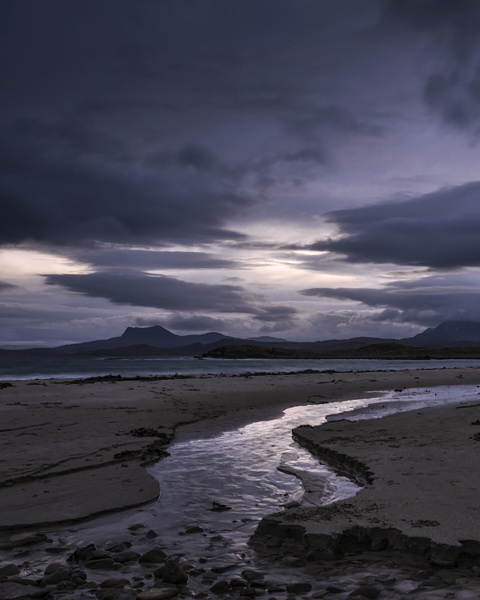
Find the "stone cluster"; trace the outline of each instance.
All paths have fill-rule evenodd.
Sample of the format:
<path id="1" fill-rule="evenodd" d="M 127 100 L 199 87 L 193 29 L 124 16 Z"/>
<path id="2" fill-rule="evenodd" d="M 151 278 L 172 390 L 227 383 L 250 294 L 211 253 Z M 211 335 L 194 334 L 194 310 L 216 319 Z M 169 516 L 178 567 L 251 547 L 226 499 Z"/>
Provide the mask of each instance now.
<path id="1" fill-rule="evenodd" d="M 391 556 L 387 561 L 385 555 L 353 556 L 327 561 L 311 561 L 282 553 L 270 557 L 261 570 L 252 568 L 239 557 L 236 563 L 212 563 L 205 556 L 192 559 L 176 555 L 167 555 L 159 545 L 156 532 L 143 530 L 143 542 L 149 540 L 148 549 L 136 552 L 135 543 L 129 540 L 108 543 L 101 546 L 92 543 L 77 548 L 72 552 L 56 546 L 43 533 L 27 533 L 15 535 L 3 541 L 2 547 L 11 551 L 11 556 L 24 559 L 0 564 L 0 599 L 5 600 L 23 600 L 39 598 L 49 600 L 162 600 L 174 597 L 227 600 L 291 600 L 295 598 L 335 600 L 403 600 L 410 598 L 425 600 L 436 600 L 447 598 L 462 600 L 478 600 L 480 588 L 480 568 L 444 569 L 413 561 L 408 565 L 405 555 Z M 47 556 L 54 557 L 37 577 L 28 573 L 30 547 L 42 552 Z"/>

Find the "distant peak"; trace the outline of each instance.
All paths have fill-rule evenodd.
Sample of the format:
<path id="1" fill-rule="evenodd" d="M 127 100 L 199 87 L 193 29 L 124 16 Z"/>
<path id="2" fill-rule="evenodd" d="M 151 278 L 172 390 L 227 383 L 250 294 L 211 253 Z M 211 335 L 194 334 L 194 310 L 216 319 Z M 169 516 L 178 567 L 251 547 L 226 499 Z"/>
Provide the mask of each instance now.
<path id="1" fill-rule="evenodd" d="M 467 342 L 480 341 L 480 322 L 475 321 L 457 320 L 449 320 L 441 323 L 434 328 L 430 328 L 421 333 L 416 335 L 415 339 L 423 339 L 427 341 L 432 340 L 449 340 L 453 342 Z"/>
<path id="2" fill-rule="evenodd" d="M 175 335 L 169 331 L 165 328 L 159 325 L 155 326 L 147 327 L 127 327 L 121 337 L 128 337 L 135 336 L 139 334 L 157 334 L 161 333 L 171 335 Z"/>

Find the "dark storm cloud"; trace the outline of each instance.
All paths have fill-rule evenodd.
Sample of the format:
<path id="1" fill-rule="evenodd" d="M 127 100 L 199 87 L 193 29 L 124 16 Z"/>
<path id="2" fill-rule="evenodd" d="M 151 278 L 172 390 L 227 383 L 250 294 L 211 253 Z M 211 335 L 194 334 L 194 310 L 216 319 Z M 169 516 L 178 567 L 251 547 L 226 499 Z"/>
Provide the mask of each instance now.
<path id="1" fill-rule="evenodd" d="M 139 178 L 117 171 L 105 170 L 59 159 L 49 160 L 36 156 L 16 155 L 3 149 L 0 153 L 2 161 L 0 191 L 2 218 L 0 222 L 0 243 L 39 242 L 49 244 L 73 245 L 97 241 L 126 243 L 187 241 L 192 242 L 212 241 L 222 239 L 242 239 L 243 236 L 223 228 L 223 221 L 250 205 L 251 201 L 225 189 L 217 189 L 193 178 L 181 180 L 161 175 Z"/>
<path id="2" fill-rule="evenodd" d="M 192 167 L 201 171 L 211 171 L 220 164 L 217 158 L 209 148 L 196 144 L 188 144 L 176 152 L 161 151 L 147 158 L 147 163 L 151 166 L 169 166 Z"/>
<path id="3" fill-rule="evenodd" d="M 76 118 L 58 119 L 46 119 L 29 117 L 25 118 L 21 117 L 14 121 L 10 130 L 18 142 L 22 142 L 32 150 L 45 155 L 65 161 L 66 158 L 73 160 L 80 160 L 86 158 L 104 161 L 108 160 L 111 164 L 126 163 L 130 159 L 127 149 L 115 135 L 95 130 L 86 122 Z"/>
<path id="4" fill-rule="evenodd" d="M 299 113 L 293 115 L 286 120 L 287 128 L 296 134 L 310 138 L 315 136 L 323 130 L 332 130 L 343 133 L 357 135 L 378 137 L 382 135 L 382 129 L 379 125 L 375 125 L 357 118 L 345 109 L 338 106 L 326 106 L 322 107 L 305 107 L 301 114 Z"/>
<path id="5" fill-rule="evenodd" d="M 114 249 L 90 250 L 77 250 L 71 253 L 71 257 L 77 261 L 94 266 L 95 268 L 110 269 L 114 268 L 123 270 L 134 268 L 144 270 L 185 269 L 235 269 L 242 268 L 241 262 L 219 258 L 210 253 L 202 252 L 176 251 L 153 251 L 132 249 L 112 248 Z"/>
<path id="6" fill-rule="evenodd" d="M 199 175 L 204 182 L 210 178 L 215 179 L 217 187 L 220 182 L 226 189 L 249 188 L 250 193 L 254 190 L 263 194 L 280 181 L 297 181 L 308 176 L 312 169 L 328 166 L 329 162 L 328 154 L 322 149 L 318 142 L 307 145 L 302 143 L 294 145 L 292 151 L 265 151 L 261 156 L 255 157 L 250 156 L 231 164 L 222 160 L 207 147 L 199 144 L 187 144 L 176 151 L 161 150 L 153 153 L 146 157 L 145 165 L 153 170 L 160 168 L 171 174 L 177 172 L 177 176 L 183 179 L 193 172 Z"/>
<path id="7" fill-rule="evenodd" d="M 449 43 L 459 60 L 473 47 L 478 43 L 478 32 L 480 25 L 480 7 L 476 0 L 456 0 L 452 2 L 448 0 L 386 0 L 386 12 L 389 16 L 400 19 L 414 28 L 420 31 L 443 33 L 445 42 Z"/>
<path id="8" fill-rule="evenodd" d="M 309 297 L 316 297 L 357 302 L 369 307 L 385 309 L 375 315 L 375 320 L 381 321 L 385 320 L 414 323 L 425 325 L 435 325 L 443 321 L 452 319 L 475 320 L 480 320 L 480 295 L 478 284 L 467 275 L 449 275 L 425 277 L 412 281 L 404 281 L 394 282 L 382 288 L 311 288 L 300 291 L 302 295 Z"/>
<path id="9" fill-rule="evenodd" d="M 265 334 L 285 331 L 293 327 L 298 316 L 298 312 L 294 307 L 283 305 L 272 305 L 268 306 L 263 306 L 258 309 L 257 313 L 254 317 L 255 320 L 263 323 L 264 324 L 260 329 L 260 333 L 265 333 Z"/>
<path id="10" fill-rule="evenodd" d="M 268 322 L 287 321 L 292 322 L 298 312 L 295 308 L 288 306 L 277 305 L 279 306 L 266 306 L 259 310 L 258 314 L 254 317 L 256 320 Z"/>
<path id="11" fill-rule="evenodd" d="M 122 304 L 180 311 L 206 310 L 210 311 L 251 313 L 255 312 L 252 302 L 254 298 L 241 287 L 229 285 L 218 285 L 186 282 L 172 277 L 127 273 L 92 273 L 90 274 L 54 274 L 45 276 L 47 285 L 58 285 L 70 291 L 91 297 L 104 298 L 115 304 Z"/>
<path id="12" fill-rule="evenodd" d="M 473 182 L 459 186 L 445 189 L 407 200 L 331 212 L 326 215 L 328 221 L 337 225 L 343 237 L 317 242 L 307 248 L 312 250 L 329 251 L 344 255 L 349 261 L 372 263 L 389 263 L 403 265 L 419 265 L 441 269 L 451 269 L 480 265 L 480 182 Z"/>
<path id="13" fill-rule="evenodd" d="M 7 290 L 9 291 L 18 286 L 16 286 L 6 282 L 0 281 L 0 293 Z"/>
<path id="14" fill-rule="evenodd" d="M 480 135 L 480 62 L 479 58 L 480 4 L 475 0 L 391 0 L 386 4 L 388 17 L 401 23 L 419 34 L 428 35 L 436 46 L 436 66 L 427 78 L 424 88 L 424 97 L 428 106 L 440 115 L 447 124 L 470 131 L 475 135 Z"/>
<path id="15" fill-rule="evenodd" d="M 99 2 L 49 0 L 48 9 L 34 0 L 4 1 L 0 7 L 0 20 L 3 60 L 0 75 L 3 85 L 1 133 L 4 141 L 0 190 L 3 213 L 0 244 L 33 242 L 47 244 L 77 245 L 94 241 L 134 243 L 206 242 L 239 238 L 226 224 L 259 202 L 261 194 L 287 180 L 292 186 L 310 177 L 315 167 L 329 164 L 330 145 L 326 137 L 338 135 L 378 135 L 378 127 L 349 99 L 350 106 L 337 104 L 334 82 L 338 64 L 351 57 L 356 32 L 376 20 L 377 6 L 375 0 L 330 2 L 290 1 L 225 3 L 220 1 L 136 2 L 125 0 Z"/>
<path id="16" fill-rule="evenodd" d="M 215 318 L 203 315 L 193 315 L 188 317 L 174 317 L 167 321 L 169 327 L 176 330 L 185 331 L 209 331 L 216 330 L 221 331 L 225 329 L 227 322 L 224 320 L 219 318 Z"/>

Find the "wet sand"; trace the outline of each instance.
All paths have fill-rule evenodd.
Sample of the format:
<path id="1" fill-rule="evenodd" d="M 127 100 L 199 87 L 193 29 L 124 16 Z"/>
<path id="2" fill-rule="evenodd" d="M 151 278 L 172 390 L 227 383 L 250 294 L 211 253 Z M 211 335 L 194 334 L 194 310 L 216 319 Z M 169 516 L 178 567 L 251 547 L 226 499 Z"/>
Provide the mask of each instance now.
<path id="1" fill-rule="evenodd" d="M 284 408 L 307 403 L 321 403 L 360 396 L 370 390 L 385 390 L 442 385 L 480 384 L 480 368 L 344 373 L 271 374 L 251 376 L 199 376 L 184 378 L 85 382 L 81 381 L 38 380 L 27 382 L 11 382 L 13 386 L 0 389 L 0 529 L 13 529 L 71 522 L 150 502 L 159 495 L 159 485 L 141 465 L 158 460 L 177 431 L 177 438 L 204 436 L 256 420 L 277 416 Z M 439 475 L 437 492 L 448 497 L 452 484 L 445 484 Z M 374 460 L 376 452 L 383 452 L 379 446 L 372 447 L 374 452 L 364 460 Z M 433 458 L 429 463 L 430 468 L 440 468 L 441 462 Z M 412 451 L 410 459 L 418 464 L 419 456 Z M 441 443 L 452 444 L 456 434 Z M 348 450 L 354 454 L 356 446 L 349 445 Z M 413 468 L 410 477 L 418 476 Z M 479 449 L 472 443 L 473 452 Z"/>
<path id="2" fill-rule="evenodd" d="M 319 428 L 303 427 L 295 431 L 301 440 L 320 454 L 327 452 L 329 461 L 367 478 L 372 483 L 354 498 L 323 508 L 293 508 L 262 520 L 252 541 L 257 547 L 256 571 L 245 556 L 232 555 L 219 562 L 206 556 L 166 556 L 160 537 L 141 522 L 118 532 L 114 540 L 86 540 L 74 550 L 65 540 L 66 524 L 150 502 L 158 496 L 159 485 L 142 466 L 159 459 L 173 439 L 184 440 L 211 436 L 253 421 L 275 418 L 287 407 L 362 397 L 370 390 L 396 390 L 451 385 L 480 385 L 480 368 L 397 372 L 288 374 L 249 376 L 206 376 L 183 379 L 156 379 L 112 382 L 56 381 L 12 382 L 13 386 L 0 388 L 0 597 L 10 600 L 38 597 L 113 600 L 148 600 L 173 597 L 212 597 L 251 598 L 265 593 L 283 600 L 295 597 L 345 600 L 352 597 L 403 600 L 406 596 L 426 600 L 445 598 L 476 599 L 480 590 L 480 538 L 476 490 L 480 425 L 472 425 L 480 416 L 480 402 L 471 401 L 466 408 L 440 407 L 402 414 L 371 422 L 333 422 Z M 224 547 L 223 537 L 210 532 L 212 546 Z M 469 544 L 458 547 L 457 539 L 468 531 Z"/>

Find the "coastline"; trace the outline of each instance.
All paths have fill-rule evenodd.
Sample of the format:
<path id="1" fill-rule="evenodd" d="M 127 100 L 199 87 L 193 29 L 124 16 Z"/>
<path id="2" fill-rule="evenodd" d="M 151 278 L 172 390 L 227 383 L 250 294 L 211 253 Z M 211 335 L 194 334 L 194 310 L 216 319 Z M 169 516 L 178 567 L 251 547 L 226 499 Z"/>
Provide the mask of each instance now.
<path id="1" fill-rule="evenodd" d="M 480 385 L 480 368 L 411 371 L 388 371 L 336 373 L 257 374 L 176 378 L 143 378 L 139 380 L 49 380 L 17 381 L 0 390 L 1 433 L 0 490 L 0 529 L 18 529 L 73 522 L 151 502 L 158 497 L 159 485 L 142 466 L 160 459 L 172 440 L 209 436 L 253 421 L 277 416 L 284 408 L 310 403 L 323 403 L 347 399 L 373 391 L 449 385 Z"/>
<path id="2" fill-rule="evenodd" d="M 478 565 L 480 560 L 480 529 L 477 480 L 480 475 L 480 448 L 479 431 L 480 402 L 476 401 L 412 411 L 364 421 L 333 421 L 315 427 L 303 426 L 294 430 L 294 439 L 331 465 L 358 475 L 366 484 L 354 497 L 325 507 L 311 508 L 295 508 L 285 513 L 265 517 L 252 540 L 257 547 L 281 549 L 311 559 L 332 559 L 345 555 L 378 550 L 401 551 L 420 556 L 441 567 Z"/>
<path id="3" fill-rule="evenodd" d="M 412 538 L 379 518 L 400 518 L 398 489 L 405 481 L 395 486 L 386 460 L 383 473 L 379 467 L 386 456 L 385 447 L 401 446 L 389 439 L 400 431 L 393 418 L 412 420 L 409 411 L 377 421 L 356 422 L 332 421 L 326 424 L 330 441 L 317 442 L 319 428 L 302 427 L 294 431 L 306 446 L 309 433 L 314 450 L 322 452 L 335 436 L 343 439 L 342 426 L 379 427 L 362 432 L 370 445 L 371 455 L 361 454 L 366 463 L 360 463 L 361 436 L 357 430 L 347 454 L 337 445 L 338 462 L 374 482 L 354 497 L 325 507 L 305 509 L 292 507 L 277 515 L 264 516 L 250 542 L 254 548 L 225 555 L 225 536 L 193 526 L 173 533 L 197 537 L 204 551 L 188 541 L 183 555 L 171 554 L 173 547 L 162 544 L 161 531 L 149 530 L 141 515 L 119 526 L 116 516 L 107 519 L 114 529 L 99 530 L 93 539 L 81 533 L 94 516 L 146 503 L 156 498 L 160 487 L 143 466 L 159 459 L 173 440 L 194 442 L 261 419 L 276 418 L 283 409 L 307 403 L 323 404 L 367 396 L 370 389 L 400 392 L 404 389 L 454 385 L 480 386 L 480 368 L 429 371 L 289 374 L 109 381 L 51 381 L 13 382 L 13 386 L 0 388 L 1 456 L 0 517 L 4 519 L 0 537 L 0 596 L 8 600 L 38 597 L 64 598 L 66 593 L 99 600 L 156 600 L 173 597 L 254 597 L 265 592 L 285 600 L 296 596 L 344 600 L 355 597 L 402 599 L 414 591 L 417 598 L 457 597 L 468 600 L 478 597 L 480 569 L 480 535 L 462 547 L 463 553 L 449 539 L 433 543 L 427 527 L 454 530 L 463 509 L 458 497 L 453 496 L 438 459 L 438 444 L 431 444 L 433 460 L 418 459 L 418 452 L 405 457 L 412 470 L 428 467 L 439 475 L 437 493 L 445 495 L 444 523 L 417 517 L 418 535 Z M 443 439 L 442 451 L 449 452 L 451 442 L 463 444 L 467 433 L 477 432 L 467 412 L 480 410 L 480 402 L 473 401 L 474 408 L 458 410 L 454 406 L 420 409 L 435 424 L 440 416 L 453 437 Z M 420 473 L 408 472 L 401 502 L 414 496 Z M 392 493 L 380 507 L 376 483 L 384 481 Z M 367 489 L 373 496 L 348 514 L 344 503 L 355 503 Z M 431 442 L 420 423 L 417 431 L 409 430 L 409 435 L 426 445 Z M 452 426 L 451 411 L 464 414 L 458 429 Z M 470 503 L 476 495 L 472 481 L 469 504 L 474 521 L 479 510 Z M 77 531 L 76 544 L 65 543 L 70 531 Z M 391 429 L 386 437 L 384 423 Z"/>

